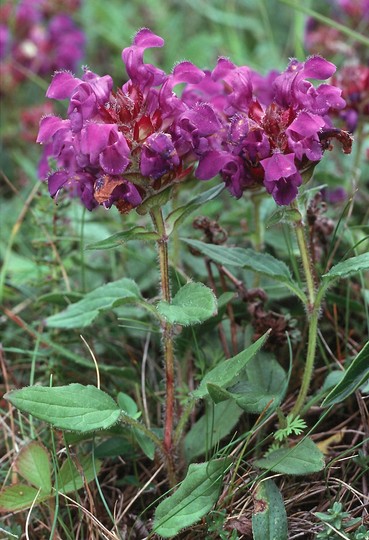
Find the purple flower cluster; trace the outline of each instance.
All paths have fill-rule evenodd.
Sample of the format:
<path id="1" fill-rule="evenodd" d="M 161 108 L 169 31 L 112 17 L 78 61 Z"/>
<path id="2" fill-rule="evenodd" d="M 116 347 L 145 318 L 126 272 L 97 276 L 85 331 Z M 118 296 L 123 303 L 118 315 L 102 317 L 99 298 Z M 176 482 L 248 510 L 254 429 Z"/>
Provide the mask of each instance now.
<path id="1" fill-rule="evenodd" d="M 189 62 L 180 62 L 169 75 L 156 67 L 143 61 L 143 55 L 146 48 L 161 47 L 164 40 L 147 29 L 142 29 L 135 36 L 132 46 L 123 50 L 122 57 L 130 80 L 114 93 L 113 82 L 109 75 L 100 77 L 87 69 L 81 79 L 75 77 L 69 72 L 56 72 L 46 96 L 57 99 L 69 99 L 68 118 L 64 120 L 54 116 L 47 116 L 42 119 L 37 141 L 46 145 L 40 173 L 44 173 L 48 156 L 55 157 L 59 169 L 48 176 L 49 193 L 54 197 L 62 187 L 79 196 L 86 207 L 90 210 L 100 204 L 108 208 L 114 203 L 122 213 L 139 205 L 144 199 L 183 177 L 188 172 L 185 168 L 190 148 L 183 138 L 179 123 L 180 117 L 188 111 L 188 107 L 173 91 L 174 86 L 180 83 L 197 83 L 203 76 L 203 72 Z"/>
<path id="2" fill-rule="evenodd" d="M 334 73 L 336 66 L 318 56 L 314 56 L 302 63 L 292 59 L 286 70 L 280 74 L 273 72 L 263 80 L 247 67 L 238 67 L 228 60 L 221 57 L 215 68 L 202 83 L 201 89 L 189 85 L 184 91 L 183 100 L 192 103 L 201 101 L 214 111 L 221 126 L 211 137 L 209 150 L 198 149 L 199 165 L 195 175 L 200 179 L 209 179 L 219 172 L 231 193 L 238 199 L 246 189 L 254 189 L 263 185 L 279 205 L 287 205 L 294 200 L 302 183 L 301 172 L 320 161 L 331 137 L 338 136 L 333 130 L 328 114 L 332 109 L 338 110 L 346 106 L 339 88 L 324 83 L 315 88 L 309 79 L 325 80 Z M 343 149 L 349 151 L 349 141 Z"/>
<path id="3" fill-rule="evenodd" d="M 101 77 L 86 69 L 81 79 L 66 71 L 57 71 L 47 92 L 48 97 L 61 100 L 69 98 L 68 117 L 45 116 L 41 121 L 38 141 L 46 146 L 40 169 L 43 176 L 47 175 L 49 157 L 54 158 L 57 168 L 48 173 L 49 192 L 54 198 L 62 187 L 79 198 L 90 211 L 100 204 L 108 208 L 115 204 L 122 213 L 138 206 L 149 197 L 187 176 L 198 163 L 195 176 L 206 181 L 219 173 L 231 193 L 239 198 L 245 190 L 264 187 L 280 205 L 288 204 L 296 197 L 302 181 L 301 171 L 320 160 L 332 137 L 338 137 L 339 130 L 334 130 L 327 116 L 330 109 L 342 109 L 345 104 L 338 87 L 322 84 L 316 88 L 308 79 L 326 80 L 335 70 L 335 66 L 317 55 L 302 63 L 292 60 L 284 73 L 272 72 L 264 78 L 247 67 L 237 67 L 227 59 L 220 58 L 214 70 L 204 72 L 188 61 L 180 62 L 169 75 L 153 65 L 145 63 L 143 57 L 146 49 L 164 45 L 163 39 L 144 28 L 137 33 L 131 46 L 123 50 L 122 57 L 130 80 L 115 92 L 110 75 Z M 181 98 L 174 91 L 174 86 L 185 83 Z"/>
<path id="4" fill-rule="evenodd" d="M 13 3 L 7 3 L 1 6 L 0 43 L 0 61 L 1 91 L 5 93 L 14 90 L 14 86 L 26 78 L 28 72 L 40 75 L 51 74 L 57 69 L 74 69 L 79 65 L 84 53 L 85 38 L 83 33 L 75 24 L 69 15 L 60 12 L 50 11 L 50 1 L 42 0 L 22 0 L 15 9 Z"/>

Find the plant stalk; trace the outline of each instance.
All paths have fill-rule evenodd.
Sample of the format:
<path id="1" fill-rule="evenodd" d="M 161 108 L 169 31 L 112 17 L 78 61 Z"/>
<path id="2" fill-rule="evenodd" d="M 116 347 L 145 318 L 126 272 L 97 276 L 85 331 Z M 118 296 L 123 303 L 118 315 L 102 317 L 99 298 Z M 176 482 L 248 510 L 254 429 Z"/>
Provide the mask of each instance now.
<path id="1" fill-rule="evenodd" d="M 173 455 L 173 430 L 175 401 L 174 382 L 175 378 L 174 373 L 174 349 L 172 325 L 163 320 L 162 325 L 163 351 L 165 367 L 166 397 L 164 431 L 163 450 L 164 450 L 169 481 L 172 487 L 176 484 L 176 478 L 174 470 Z M 159 260 L 161 283 L 161 292 L 163 301 L 170 303 L 171 297 L 169 275 L 168 242 L 168 238 L 165 228 L 165 224 L 161 210 L 158 206 L 150 210 L 150 214 L 156 231 L 161 238 L 157 241 Z"/>
<path id="2" fill-rule="evenodd" d="M 303 222 L 300 219 L 295 225 L 296 236 L 301 258 L 307 289 L 307 314 L 309 327 L 308 334 L 308 344 L 305 367 L 299 393 L 296 401 L 292 409 L 291 413 L 295 418 L 300 413 L 309 390 L 310 384 L 312 378 L 315 358 L 317 341 L 318 323 L 320 312 L 320 307 L 323 294 L 323 286 L 316 294 L 312 264 L 312 260 L 309 251 L 306 239 Z M 297 205 L 293 203 L 292 207 L 297 210 Z"/>
<path id="3" fill-rule="evenodd" d="M 309 318 L 308 346 L 304 371 L 299 393 L 296 401 L 290 413 L 295 417 L 298 416 L 304 404 L 309 388 L 313 372 L 315 357 L 317 340 L 317 336 L 319 313 L 320 309 L 314 308 L 314 309 Z"/>
<path id="4" fill-rule="evenodd" d="M 315 292 L 315 288 L 311 258 L 306 240 L 304 228 L 302 221 L 300 221 L 295 224 L 295 228 L 296 236 L 301 258 L 305 277 L 308 295 L 308 313 L 312 312 L 314 308 L 316 294 Z M 296 205 L 293 207 L 297 209 Z"/>

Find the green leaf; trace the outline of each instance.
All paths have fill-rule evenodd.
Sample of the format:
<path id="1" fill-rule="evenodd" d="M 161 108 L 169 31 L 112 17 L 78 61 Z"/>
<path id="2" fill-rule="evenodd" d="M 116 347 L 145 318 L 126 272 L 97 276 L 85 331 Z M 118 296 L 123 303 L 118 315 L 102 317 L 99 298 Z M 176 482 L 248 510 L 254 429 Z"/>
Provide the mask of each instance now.
<path id="1" fill-rule="evenodd" d="M 138 410 L 137 404 L 135 402 L 129 395 L 122 392 L 119 392 L 117 397 L 117 401 L 120 408 L 126 414 L 131 417 L 137 419 L 140 414 Z"/>
<path id="2" fill-rule="evenodd" d="M 210 244 L 205 243 L 197 240 L 187 239 L 181 239 L 214 261 L 225 266 L 233 266 L 247 269 L 285 284 L 292 292 L 304 302 L 306 298 L 304 293 L 292 279 L 290 270 L 286 264 L 267 253 L 261 253 L 249 248 L 228 247 Z"/>
<path id="3" fill-rule="evenodd" d="M 265 228 L 269 228 L 279 223 L 293 223 L 301 221 L 302 219 L 301 213 L 297 209 L 291 208 L 283 208 L 275 211 L 267 220 L 265 224 Z"/>
<path id="4" fill-rule="evenodd" d="M 183 241 L 193 247 L 198 251 L 218 263 L 227 266 L 234 266 L 242 268 L 245 261 L 245 249 L 242 248 L 221 246 L 212 244 L 208 244 L 197 240 L 192 239 L 188 239 L 182 238 Z"/>
<path id="5" fill-rule="evenodd" d="M 245 371 L 247 377 L 247 381 L 241 381 L 228 389 L 231 398 L 244 410 L 250 413 L 260 413 L 268 407 L 268 410 L 274 410 L 281 402 L 287 389 L 287 376 L 285 371 L 271 354 L 263 353 L 258 353 L 247 365 Z"/>
<path id="6" fill-rule="evenodd" d="M 34 487 L 24 484 L 14 484 L 14 485 L 6 487 L 0 492 L 0 512 L 12 512 L 25 509 L 30 508 L 35 500 L 37 504 L 43 500 L 45 500 L 49 497 L 41 494 L 39 490 Z"/>
<path id="7" fill-rule="evenodd" d="M 95 478 L 93 463 L 91 456 L 85 456 L 78 461 L 77 460 L 78 466 L 68 457 L 63 463 L 58 472 L 55 487 L 57 486 L 59 492 L 66 494 L 77 491 Z M 101 470 L 101 463 L 99 460 L 95 460 L 96 475 Z"/>
<path id="8" fill-rule="evenodd" d="M 122 245 L 131 240 L 156 241 L 161 237 L 154 231 L 149 231 L 141 226 L 135 226 L 128 230 L 116 233 L 109 237 L 101 241 L 89 244 L 84 248 L 87 250 L 97 250 L 110 249 L 122 246 Z"/>
<path id="9" fill-rule="evenodd" d="M 226 292 L 221 294 L 217 301 L 218 303 L 218 311 L 219 309 L 224 307 L 232 300 L 237 296 L 236 293 L 232 292 Z"/>
<path id="10" fill-rule="evenodd" d="M 217 404 L 227 400 L 231 400 L 233 396 L 232 395 L 231 393 L 217 385 L 217 384 L 212 383 L 208 383 L 207 385 L 207 389 L 210 397 L 215 404 Z M 233 401 L 235 401 L 234 398 Z"/>
<path id="11" fill-rule="evenodd" d="M 226 469 L 231 463 L 231 459 L 220 459 L 198 464 L 191 464 L 184 480 L 176 492 L 159 504 L 156 510 L 153 527 L 153 531 L 157 534 L 165 538 L 169 538 L 176 535 L 180 530 L 197 522 L 202 517 L 209 512 L 218 499 L 224 473 Z"/>
<path id="12" fill-rule="evenodd" d="M 125 438 L 121 436 L 117 436 L 115 437 L 111 437 L 100 444 L 95 448 L 95 457 L 98 458 L 114 457 L 121 456 L 126 460 L 134 460 L 137 454 L 132 443 Z"/>
<path id="13" fill-rule="evenodd" d="M 226 266 L 234 266 L 243 268 L 247 268 L 253 271 L 273 278 L 281 282 L 292 281 L 291 272 L 285 263 L 275 258 L 271 254 L 257 252 L 250 248 L 227 247 L 204 243 L 197 240 L 182 239 L 187 243 L 216 262 Z"/>
<path id="14" fill-rule="evenodd" d="M 84 432 L 108 428 L 118 421 L 120 414 L 120 409 L 113 399 L 106 393 L 91 385 L 86 386 L 74 383 L 67 386 L 53 387 L 32 386 L 8 392 L 5 396 L 14 406 L 23 412 L 27 412 L 59 429 Z"/>
<path id="15" fill-rule="evenodd" d="M 254 494 L 254 511 L 252 517 L 252 528 L 254 540 L 287 540 L 288 536 L 287 517 L 283 499 L 279 490 L 273 481 L 269 479 L 259 483 Z"/>
<path id="16" fill-rule="evenodd" d="M 262 347 L 270 333 L 268 330 L 265 334 L 249 347 L 234 357 L 222 361 L 217 366 L 207 373 L 206 373 L 199 386 L 192 394 L 196 398 L 202 398 L 209 394 L 208 388 L 207 387 L 208 383 L 214 384 L 222 388 L 225 388 L 231 384 L 241 371 L 260 349 Z"/>
<path id="17" fill-rule="evenodd" d="M 187 461 L 189 461 L 212 450 L 219 442 L 233 430 L 243 412 L 234 401 L 229 400 L 215 405 L 209 403 L 204 415 L 196 422 L 185 436 L 184 445 L 185 454 Z"/>
<path id="18" fill-rule="evenodd" d="M 197 209 L 201 207 L 207 202 L 212 200 L 218 196 L 224 189 L 224 184 L 220 184 L 203 193 L 197 197 L 191 200 L 189 203 L 174 210 L 167 216 L 166 221 L 166 229 L 168 236 L 172 233 L 185 218 Z"/>
<path id="19" fill-rule="evenodd" d="M 51 316 L 46 319 L 47 326 L 55 328 L 71 328 L 84 327 L 89 325 L 94 321 L 101 311 L 105 311 L 121 304 L 129 302 L 134 302 L 141 299 L 140 291 L 137 285 L 133 280 L 127 278 L 123 278 L 119 280 L 102 286 L 90 292 L 81 300 L 73 304 L 70 304 L 66 309 L 59 313 Z"/>
<path id="20" fill-rule="evenodd" d="M 137 442 L 141 449 L 147 457 L 151 460 L 153 460 L 155 455 L 155 446 L 154 442 L 141 431 L 138 429 L 134 427 L 132 427 L 132 431 Z"/>
<path id="21" fill-rule="evenodd" d="M 362 349 L 350 364 L 339 383 L 332 389 L 324 400 L 322 404 L 323 407 L 327 407 L 342 401 L 354 392 L 369 379 L 369 342 L 367 342 Z"/>
<path id="22" fill-rule="evenodd" d="M 169 185 L 171 186 L 165 188 L 161 191 L 154 194 L 145 199 L 136 209 L 136 212 L 140 215 L 144 215 L 148 212 L 153 208 L 158 207 L 162 207 L 169 201 L 171 194 L 173 185 Z"/>
<path id="23" fill-rule="evenodd" d="M 360 271 L 369 269 L 369 252 L 348 259 L 344 261 L 339 263 L 331 268 L 328 273 L 324 274 L 323 277 L 327 280 L 338 278 L 345 278 Z"/>
<path id="24" fill-rule="evenodd" d="M 69 292 L 63 291 L 65 292 L 56 292 L 45 294 L 37 298 L 37 303 L 48 304 L 52 304 L 64 306 L 69 303 L 79 301 L 83 296 L 82 294 L 73 292 Z"/>
<path id="25" fill-rule="evenodd" d="M 191 282 L 181 287 L 170 303 L 161 300 L 157 305 L 157 309 L 160 315 L 167 321 L 172 324 L 179 324 L 185 326 L 197 324 L 202 322 L 217 314 L 217 302 L 214 293 L 210 289 L 201 283 L 193 283 Z"/>
<path id="26" fill-rule="evenodd" d="M 21 450 L 16 460 L 16 468 L 19 474 L 26 480 L 38 489 L 39 487 L 42 494 L 50 493 L 52 488 L 51 479 L 51 465 L 48 451 L 46 449 L 40 442 L 33 441 L 21 449 Z"/>
<path id="27" fill-rule="evenodd" d="M 310 438 L 305 438 L 292 448 L 281 448 L 273 451 L 263 458 L 256 460 L 255 465 L 261 468 L 284 474 L 295 475 L 311 474 L 319 471 L 324 468 L 324 456 L 315 443 Z"/>

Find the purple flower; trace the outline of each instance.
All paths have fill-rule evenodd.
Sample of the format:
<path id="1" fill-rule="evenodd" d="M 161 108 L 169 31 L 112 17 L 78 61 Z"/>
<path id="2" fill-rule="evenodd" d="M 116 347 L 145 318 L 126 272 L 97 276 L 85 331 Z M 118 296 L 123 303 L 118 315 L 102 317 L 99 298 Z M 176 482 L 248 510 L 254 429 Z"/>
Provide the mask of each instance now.
<path id="1" fill-rule="evenodd" d="M 289 66 L 280 76 L 275 79 L 273 86 L 275 94 L 275 102 L 279 105 L 299 110 L 305 109 L 317 114 L 322 115 L 326 114 L 330 108 L 339 109 L 345 107 L 345 101 L 340 97 L 341 93 L 339 89 L 328 85 L 321 85 L 316 88 L 307 79 L 325 80 L 332 76 L 336 69 L 332 63 L 319 56 L 313 56 L 304 62 L 299 62 L 295 59 L 291 60 Z"/>
<path id="2" fill-rule="evenodd" d="M 239 198 L 245 190 L 265 188 L 279 205 L 290 204 L 295 198 L 302 182 L 301 171 L 318 162 L 334 137 L 342 142 L 345 152 L 350 151 L 351 140 L 345 133 L 332 127 L 328 112 L 341 110 L 345 103 L 338 87 L 325 83 L 315 86 L 309 79 L 325 80 L 334 73 L 336 66 L 318 56 L 309 57 L 305 62 L 291 61 L 284 73 L 272 72 L 263 78 L 246 66 L 238 67 L 226 58 L 220 58 L 213 71 L 204 72 L 190 62 L 179 62 L 169 74 L 143 60 L 146 49 L 163 46 L 163 39 L 144 27 L 136 35 L 131 46 L 124 49 L 122 55 L 130 79 L 114 92 L 110 75 L 100 76 L 88 70 L 79 79 L 66 70 L 56 73 L 47 92 L 47 97 L 70 100 L 66 119 L 48 116 L 41 121 L 38 141 L 46 146 L 40 169 L 43 173 L 48 158 L 54 158 L 57 169 L 49 172 L 48 179 L 50 192 L 54 197 L 63 188 L 79 198 L 88 209 L 101 205 L 110 208 L 114 203 L 122 213 L 140 204 L 153 194 L 180 180 L 190 172 L 198 161 L 195 176 L 202 181 L 219 175 L 232 195 Z M 174 90 L 176 86 L 185 83 L 181 98 Z"/>
<path id="3" fill-rule="evenodd" d="M 327 140 L 336 136 L 344 145 L 344 151 L 349 150 L 350 143 L 346 137 L 335 132 L 327 115 L 332 109 L 341 110 L 345 103 L 339 88 L 328 84 L 313 85 L 309 79 L 326 80 L 336 70 L 334 65 L 317 55 L 302 62 L 293 59 L 283 73 L 272 72 L 264 78 L 245 66 L 238 67 L 225 58 L 221 58 L 212 72 L 207 74 L 200 84 L 186 86 L 183 95 L 191 109 L 183 114 L 183 127 L 186 131 L 188 145 L 192 144 L 192 152 L 199 158 L 199 165 L 195 173 L 197 178 L 205 180 L 219 174 L 233 196 L 240 197 L 245 190 L 265 187 L 279 205 L 289 204 L 297 195 L 302 179 L 299 171 L 320 160 L 325 149 L 329 147 Z M 195 118 L 201 103 L 204 118 L 211 119 L 211 108 L 214 116 L 211 123 L 215 128 L 201 138 L 198 128 L 202 122 Z"/>
<path id="4" fill-rule="evenodd" d="M 166 78 L 165 72 L 151 64 L 144 63 L 143 58 L 144 51 L 148 48 L 161 47 L 164 45 L 164 40 L 160 37 L 154 34 L 148 28 L 142 28 L 135 36 L 131 46 L 123 50 L 122 55 L 122 59 L 126 67 L 127 72 L 130 78 L 131 83 L 140 87 L 142 91 L 146 94 L 150 88 L 162 84 Z"/>
<path id="5" fill-rule="evenodd" d="M 136 35 L 131 46 L 123 50 L 122 56 L 130 79 L 114 93 L 110 75 L 100 76 L 88 70 L 79 79 L 67 71 L 60 71 L 55 74 L 47 92 L 48 97 L 56 99 L 69 99 L 67 119 L 50 116 L 42 118 L 37 142 L 45 145 L 45 152 L 40 165 L 40 171 L 44 173 L 47 159 L 53 156 L 58 169 L 49 172 L 48 181 L 51 195 L 56 196 L 61 189 L 66 189 L 73 196 L 78 196 L 89 211 L 99 205 L 109 208 L 114 204 L 124 213 L 137 206 L 155 191 L 159 191 L 187 174 L 196 157 L 193 152 L 193 141 L 187 130 L 197 131 L 197 137 L 204 139 L 219 126 L 213 111 L 209 109 L 211 119 L 203 118 L 198 125 L 191 125 L 191 109 L 173 90 L 179 83 L 198 84 L 205 74 L 190 62 L 180 62 L 169 75 L 155 66 L 144 62 L 144 53 L 147 48 L 163 46 L 163 40 L 147 29 L 141 29 Z"/>
<path id="6" fill-rule="evenodd" d="M 264 184 L 267 190 L 279 205 L 288 205 L 296 198 L 298 191 L 298 187 L 302 184 L 302 179 L 295 164 L 295 156 L 293 153 L 289 154 L 283 154 L 275 153 L 272 156 L 261 161 L 263 167 L 265 172 L 264 180 Z"/>
<path id="7" fill-rule="evenodd" d="M 180 165 L 180 159 L 169 134 L 159 132 L 153 134 L 147 138 L 143 146 L 141 156 L 140 169 L 143 176 L 148 176 L 154 179 L 160 178 L 169 171 L 174 169 Z"/>
<path id="8" fill-rule="evenodd" d="M 106 174 L 115 175 L 119 175 L 125 171 L 130 162 L 130 151 L 126 140 L 122 134 L 115 125 L 109 124 L 101 124 L 89 123 L 82 129 L 80 141 L 80 149 L 82 154 L 89 158 L 88 164 L 95 167 L 100 167 Z"/>
<path id="9" fill-rule="evenodd" d="M 231 115 L 238 111 L 247 112 L 252 98 L 252 81 L 251 70 L 246 66 L 237 67 L 226 58 L 220 58 L 215 68 L 212 73 L 212 78 L 216 81 L 223 81 L 225 91 L 227 95 L 227 99 L 226 106 L 224 110 L 225 113 Z"/>
<path id="10" fill-rule="evenodd" d="M 305 111 L 301 111 L 285 131 L 288 137 L 289 147 L 293 150 L 296 157 L 301 161 L 305 155 L 310 161 L 318 161 L 321 159 L 323 151 L 319 140 L 318 133 L 326 124 L 325 120 L 320 116 Z"/>

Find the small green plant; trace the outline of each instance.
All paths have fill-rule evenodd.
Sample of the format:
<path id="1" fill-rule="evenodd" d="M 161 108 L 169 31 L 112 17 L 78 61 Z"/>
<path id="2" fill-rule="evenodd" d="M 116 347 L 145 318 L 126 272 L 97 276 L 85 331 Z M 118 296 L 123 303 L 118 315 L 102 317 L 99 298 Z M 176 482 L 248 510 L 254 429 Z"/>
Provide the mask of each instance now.
<path id="1" fill-rule="evenodd" d="M 275 440 L 281 442 L 285 439 L 291 435 L 300 435 L 304 430 L 307 426 L 306 422 L 298 416 L 294 417 L 290 413 L 283 421 L 284 425 L 277 430 L 274 435 Z"/>
<path id="2" fill-rule="evenodd" d="M 320 540 L 338 540 L 342 538 L 350 540 L 367 540 L 369 537 L 369 531 L 364 526 L 360 526 L 354 533 L 347 532 L 347 530 L 361 521 L 360 518 L 349 519 L 351 514 L 342 510 L 343 506 L 341 502 L 334 502 L 333 506 L 326 512 L 316 512 L 315 515 L 324 523 L 324 529 L 317 534 L 316 538 Z"/>

